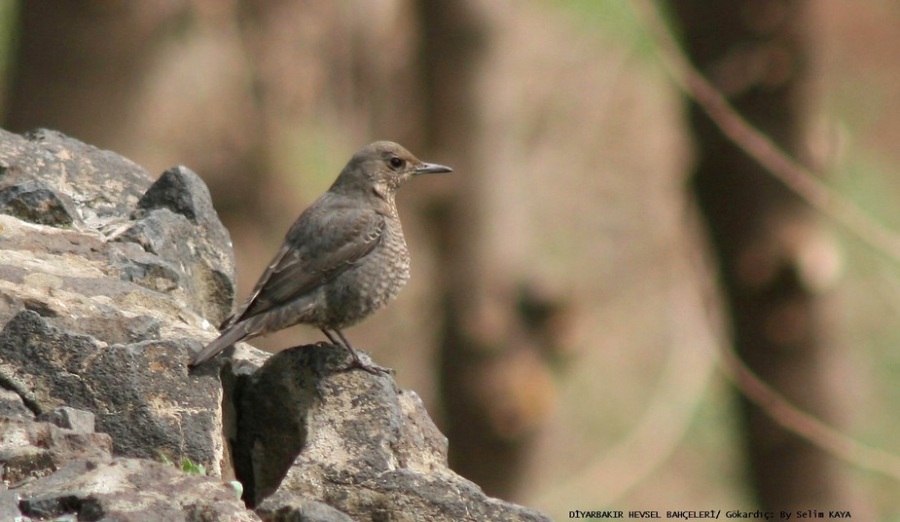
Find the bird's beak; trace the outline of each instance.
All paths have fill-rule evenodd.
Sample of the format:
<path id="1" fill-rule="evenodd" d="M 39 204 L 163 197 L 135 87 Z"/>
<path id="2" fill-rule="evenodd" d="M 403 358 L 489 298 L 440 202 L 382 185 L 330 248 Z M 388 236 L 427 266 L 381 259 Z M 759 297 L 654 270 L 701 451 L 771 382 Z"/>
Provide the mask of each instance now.
<path id="1" fill-rule="evenodd" d="M 415 169 L 414 174 L 416 175 L 423 174 L 427 174 L 448 173 L 454 171 L 449 167 L 438 164 L 428 163 L 424 163 Z"/>

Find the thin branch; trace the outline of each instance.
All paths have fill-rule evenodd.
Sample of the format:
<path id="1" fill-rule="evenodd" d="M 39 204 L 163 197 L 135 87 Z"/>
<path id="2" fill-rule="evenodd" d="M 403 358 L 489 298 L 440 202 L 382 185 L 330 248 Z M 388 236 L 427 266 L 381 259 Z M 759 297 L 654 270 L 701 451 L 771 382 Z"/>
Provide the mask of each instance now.
<path id="1" fill-rule="evenodd" d="M 729 139 L 762 166 L 775 178 L 813 207 L 844 227 L 862 241 L 896 262 L 900 263 L 900 235 L 876 221 L 857 206 L 823 183 L 820 178 L 773 143 L 770 138 L 747 122 L 730 104 L 726 98 L 696 69 L 681 51 L 677 42 L 651 0 L 634 0 L 644 22 L 657 42 L 661 62 L 679 88 L 699 105 Z"/>
<path id="2" fill-rule="evenodd" d="M 826 452 L 859 468 L 877 472 L 900 481 L 900 457 L 891 453 L 865 445 L 844 434 L 790 403 L 786 398 L 775 390 L 754 373 L 728 346 L 728 342 L 722 342 L 723 371 L 743 394 L 784 428 L 802 437 Z"/>
<path id="3" fill-rule="evenodd" d="M 650 0 L 634 0 L 646 25 L 657 42 L 661 61 L 680 89 L 700 106 L 730 140 L 760 164 L 772 175 L 811 206 L 845 227 L 858 238 L 894 261 L 900 262 L 900 237 L 893 231 L 874 221 L 864 212 L 823 183 L 817 176 L 788 155 L 735 111 L 726 99 L 687 59 L 667 26 Z M 900 481 L 900 457 L 865 445 L 844 434 L 795 406 L 748 368 L 727 342 L 720 342 L 723 371 L 741 392 L 784 428 L 804 438 L 824 451 L 857 467 L 880 473 Z"/>

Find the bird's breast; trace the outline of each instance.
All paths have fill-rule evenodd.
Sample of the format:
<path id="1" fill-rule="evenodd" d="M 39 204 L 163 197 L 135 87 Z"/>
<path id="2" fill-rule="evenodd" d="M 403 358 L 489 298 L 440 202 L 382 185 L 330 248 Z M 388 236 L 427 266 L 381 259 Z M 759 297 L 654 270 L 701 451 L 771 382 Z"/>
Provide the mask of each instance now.
<path id="1" fill-rule="evenodd" d="M 360 321 L 384 305 L 398 294 L 410 278 L 410 257 L 398 220 L 388 220 L 382 239 L 376 248 L 346 271 L 339 275 L 329 289 L 327 299 L 330 319 L 326 322 L 335 327 L 345 327 Z"/>

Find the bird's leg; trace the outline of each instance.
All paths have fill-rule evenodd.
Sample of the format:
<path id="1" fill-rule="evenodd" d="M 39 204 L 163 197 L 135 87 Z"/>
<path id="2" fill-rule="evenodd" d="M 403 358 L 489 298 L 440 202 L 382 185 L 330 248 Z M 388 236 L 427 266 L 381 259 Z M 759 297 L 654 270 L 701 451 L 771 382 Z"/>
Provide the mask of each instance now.
<path id="1" fill-rule="evenodd" d="M 357 353 L 340 329 L 335 328 L 334 331 L 339 337 L 342 342 L 341 344 L 348 350 L 353 360 L 345 369 L 345 371 L 356 368 L 361 369 L 373 375 L 384 374 L 391 374 L 395 372 L 391 369 L 374 364 L 369 365 L 363 362 L 359 357 Z M 330 339 L 332 337 L 326 333 L 326 334 Z"/>
<path id="2" fill-rule="evenodd" d="M 334 334 L 327 329 L 323 327 L 319 329 L 329 340 L 332 345 L 346 349 L 350 352 L 354 359 L 354 363 L 353 363 L 340 371 L 346 371 L 353 368 L 358 361 L 358 357 L 354 351 L 350 348 L 343 342 L 335 337 Z"/>
<path id="3" fill-rule="evenodd" d="M 335 338 L 331 332 L 330 332 L 325 328 L 320 328 L 320 329 L 333 345 L 339 346 L 343 346 L 343 345 L 339 340 Z"/>

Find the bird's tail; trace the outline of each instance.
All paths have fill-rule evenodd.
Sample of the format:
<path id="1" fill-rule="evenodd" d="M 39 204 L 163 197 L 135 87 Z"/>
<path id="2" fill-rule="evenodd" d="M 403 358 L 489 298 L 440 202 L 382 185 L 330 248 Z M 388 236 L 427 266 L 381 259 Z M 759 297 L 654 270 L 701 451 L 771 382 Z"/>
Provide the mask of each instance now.
<path id="1" fill-rule="evenodd" d="M 188 364 L 189 367 L 195 367 L 214 357 L 231 345 L 250 337 L 250 332 L 248 332 L 246 326 L 242 323 L 237 323 L 227 328 L 221 335 L 192 357 Z"/>

